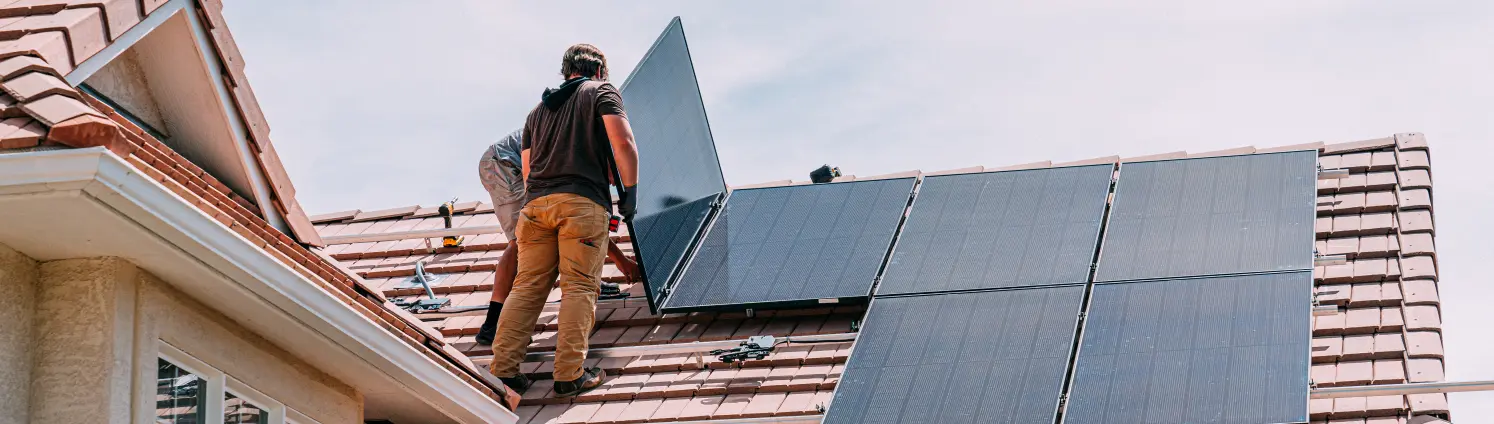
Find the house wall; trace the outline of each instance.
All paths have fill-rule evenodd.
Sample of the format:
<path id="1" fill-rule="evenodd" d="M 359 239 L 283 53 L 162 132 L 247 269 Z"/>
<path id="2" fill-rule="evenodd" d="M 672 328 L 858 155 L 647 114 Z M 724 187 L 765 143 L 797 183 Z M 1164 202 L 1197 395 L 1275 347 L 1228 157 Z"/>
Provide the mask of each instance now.
<path id="1" fill-rule="evenodd" d="M 0 296 L 9 303 L 0 312 L 0 363 L 0 424 L 39 422 L 150 422 L 152 418 L 159 340 L 171 345 L 286 406 L 322 423 L 362 422 L 363 398 L 355 389 L 313 367 L 121 258 L 68 259 L 40 263 L 0 244 Z"/>
<path id="2" fill-rule="evenodd" d="M 323 423 L 343 423 L 362 422 L 362 397 L 354 388 L 309 365 L 202 304 L 178 292 L 174 288 L 149 274 L 142 274 L 139 283 L 139 299 L 138 330 L 136 334 L 137 357 L 149 359 L 150 363 L 142 368 L 138 378 L 154 390 L 156 348 L 155 340 L 164 341 L 295 410 Z"/>
<path id="3" fill-rule="evenodd" d="M 38 263 L 0 243 L 0 299 L 7 299 L 7 304 L 0 308 L 0 352 L 0 412 L 0 424 L 19 424 L 29 422 L 30 375 L 32 366 L 32 351 L 31 347 L 32 329 L 30 323 L 34 317 L 36 288 L 38 277 Z"/>

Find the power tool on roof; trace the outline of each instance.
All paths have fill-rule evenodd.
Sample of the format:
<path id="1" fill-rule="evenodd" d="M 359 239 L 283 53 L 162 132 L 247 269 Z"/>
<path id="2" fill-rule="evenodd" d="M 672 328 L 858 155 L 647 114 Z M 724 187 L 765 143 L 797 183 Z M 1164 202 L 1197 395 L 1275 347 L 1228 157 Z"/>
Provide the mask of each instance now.
<path id="1" fill-rule="evenodd" d="M 454 227 L 452 222 L 454 213 L 456 198 L 453 198 L 452 200 L 442 204 L 438 209 L 438 213 L 443 219 L 446 230 Z M 462 236 L 444 236 L 441 244 L 445 248 L 452 248 L 461 246 L 464 239 Z"/>

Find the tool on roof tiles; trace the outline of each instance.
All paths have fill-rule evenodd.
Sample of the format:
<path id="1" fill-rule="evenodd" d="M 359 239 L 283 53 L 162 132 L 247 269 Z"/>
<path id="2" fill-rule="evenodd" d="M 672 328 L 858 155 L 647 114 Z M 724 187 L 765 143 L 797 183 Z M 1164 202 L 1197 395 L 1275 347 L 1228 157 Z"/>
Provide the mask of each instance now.
<path id="1" fill-rule="evenodd" d="M 442 204 L 438 209 L 438 213 L 443 219 L 446 230 L 454 227 L 452 221 L 454 213 L 454 206 L 457 199 L 453 198 L 452 200 Z M 448 248 L 459 247 L 464 240 L 464 236 L 445 236 L 442 240 L 442 246 Z"/>

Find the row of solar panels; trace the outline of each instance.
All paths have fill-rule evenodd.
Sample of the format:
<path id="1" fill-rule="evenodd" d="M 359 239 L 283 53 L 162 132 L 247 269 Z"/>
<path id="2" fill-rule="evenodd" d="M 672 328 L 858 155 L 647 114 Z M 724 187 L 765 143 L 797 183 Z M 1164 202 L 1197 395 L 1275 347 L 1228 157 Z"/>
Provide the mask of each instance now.
<path id="1" fill-rule="evenodd" d="M 666 312 L 729 308 L 737 309 L 865 300 L 876 286 L 877 296 L 1050 286 L 1088 282 L 1116 167 L 1101 165 L 926 177 L 920 182 L 912 178 L 737 190 L 729 194 L 660 307 Z M 1312 151 L 1216 158 L 1132 163 L 1120 167 L 1115 200 L 1094 281 L 1105 282 L 1307 269 L 1311 266 L 1316 154 Z"/>
<path id="2" fill-rule="evenodd" d="M 781 307 L 828 302 L 868 301 L 872 303 L 825 422 L 1050 422 L 1063 410 L 1063 422 L 1296 422 L 1305 421 L 1316 157 L 1312 151 L 822 184 L 726 191 L 680 22 L 676 17 L 621 89 L 639 140 L 641 193 L 638 217 L 629 226 L 643 267 L 650 307 L 666 312 Z"/>

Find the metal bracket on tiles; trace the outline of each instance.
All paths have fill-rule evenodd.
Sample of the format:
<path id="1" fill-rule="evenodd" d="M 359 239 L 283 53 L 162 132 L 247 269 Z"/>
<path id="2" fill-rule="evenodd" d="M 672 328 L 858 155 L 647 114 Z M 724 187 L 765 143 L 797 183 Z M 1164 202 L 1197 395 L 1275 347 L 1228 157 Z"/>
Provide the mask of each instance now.
<path id="1" fill-rule="evenodd" d="M 399 289 L 418 288 L 424 287 L 429 291 L 429 286 L 442 280 L 445 277 L 428 274 L 424 269 L 424 261 L 416 262 L 415 274 L 408 279 L 403 283 L 395 288 Z"/>
<path id="2" fill-rule="evenodd" d="M 436 277 L 431 276 L 424 271 L 423 262 L 417 262 L 415 274 L 411 279 L 414 284 L 407 284 L 408 288 L 419 287 L 423 288 L 426 293 L 427 297 L 419 299 L 406 298 L 393 301 L 395 305 L 414 313 L 437 311 L 451 303 L 450 299 L 442 297 L 436 297 L 429 284 L 436 281 Z"/>
<path id="3" fill-rule="evenodd" d="M 1347 264 L 1347 255 L 1316 255 L 1314 259 L 1314 266 L 1330 266 Z"/>
<path id="4" fill-rule="evenodd" d="M 1350 174 L 1349 169 L 1330 169 L 1326 170 L 1320 169 L 1317 175 L 1317 180 L 1332 180 L 1348 178 Z"/>
<path id="5" fill-rule="evenodd" d="M 745 310 L 745 314 L 746 318 L 750 319 L 756 317 L 755 310 L 750 308 L 749 308 Z"/>

